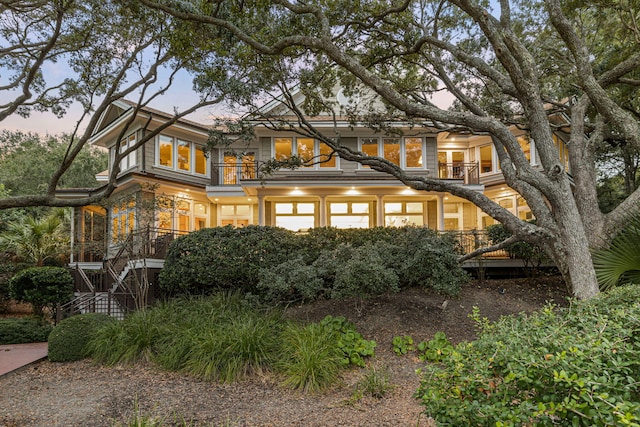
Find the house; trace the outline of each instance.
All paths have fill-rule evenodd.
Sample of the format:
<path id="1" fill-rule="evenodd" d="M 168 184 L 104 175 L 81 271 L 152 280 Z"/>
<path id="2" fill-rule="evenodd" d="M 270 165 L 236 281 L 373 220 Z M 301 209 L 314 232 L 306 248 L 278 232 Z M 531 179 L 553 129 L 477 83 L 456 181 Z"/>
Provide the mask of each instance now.
<path id="1" fill-rule="evenodd" d="M 84 271 L 104 272 L 106 260 L 109 264 L 108 283 L 94 284 L 93 291 L 119 288 L 129 273 L 143 268 L 152 273 L 146 280 L 153 284 L 168 244 L 175 236 L 208 227 L 225 226 L 241 227 L 251 224 L 277 226 L 296 231 L 325 226 L 342 228 L 417 225 L 444 231 L 467 231 L 484 229 L 494 221 L 471 203 L 447 193 L 414 191 L 392 177 L 360 164 L 329 155 L 331 151 L 326 144 L 292 131 L 274 130 L 257 122 L 254 139 L 207 152 L 205 148 L 210 129 L 208 125 L 182 119 L 161 130 L 173 115 L 145 107 L 134 114 L 133 104 L 117 100 L 102 116 L 90 142 L 111 152 L 109 171 L 113 171 L 115 152 L 122 152 L 153 131 L 158 133 L 143 145 L 120 160 L 117 187 L 107 203 L 101 206 L 87 206 L 74 209 L 73 262 L 86 285 L 93 281 Z M 525 201 L 505 184 L 490 136 L 441 132 L 433 126 L 397 123 L 393 133 L 380 133 L 364 126 L 353 126 L 345 117 L 308 117 L 315 128 L 329 132 L 339 132 L 342 144 L 366 154 L 382 157 L 398 165 L 409 173 L 451 180 L 482 192 L 522 219 L 532 219 L 531 212 Z M 260 166 L 271 159 L 283 159 L 292 156 L 325 159 L 307 167 L 278 170 L 269 175 L 262 174 Z M 535 145 L 523 130 L 513 130 L 531 164 L 537 164 Z M 74 197 L 88 194 L 96 189 L 71 189 L 58 191 L 59 196 Z M 272 114 L 287 113 L 278 102 L 265 106 L 265 111 Z M 335 103 L 345 106 L 354 101 L 338 90 Z M 564 160 L 567 154 L 561 138 L 556 139 Z"/>

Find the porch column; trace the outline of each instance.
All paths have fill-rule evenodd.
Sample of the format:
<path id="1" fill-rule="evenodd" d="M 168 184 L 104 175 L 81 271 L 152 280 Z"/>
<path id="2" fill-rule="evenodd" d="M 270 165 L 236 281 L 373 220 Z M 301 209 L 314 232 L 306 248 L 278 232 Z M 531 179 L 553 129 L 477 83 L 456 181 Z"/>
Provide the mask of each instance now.
<path id="1" fill-rule="evenodd" d="M 76 208 L 74 207 L 75 208 L 71 208 L 70 231 L 71 235 L 70 236 L 70 263 L 73 264 L 74 262 L 74 257 L 75 235 L 75 212 Z"/>
<path id="2" fill-rule="evenodd" d="M 322 227 L 326 227 L 327 225 L 326 204 L 326 195 L 321 195 L 320 197 L 319 210 L 319 226 Z"/>
<path id="3" fill-rule="evenodd" d="M 257 196 L 258 202 L 258 225 L 263 226 L 265 225 L 265 200 L 264 202 L 265 196 L 263 195 L 259 195 Z"/>
<path id="4" fill-rule="evenodd" d="M 444 231 L 445 228 L 444 223 L 444 195 L 439 194 L 437 197 L 438 197 L 437 202 L 437 230 L 440 231 Z"/>
<path id="5" fill-rule="evenodd" d="M 383 196 L 381 195 L 376 195 L 376 226 L 377 226 L 381 227 L 385 225 L 384 222 L 384 213 Z"/>

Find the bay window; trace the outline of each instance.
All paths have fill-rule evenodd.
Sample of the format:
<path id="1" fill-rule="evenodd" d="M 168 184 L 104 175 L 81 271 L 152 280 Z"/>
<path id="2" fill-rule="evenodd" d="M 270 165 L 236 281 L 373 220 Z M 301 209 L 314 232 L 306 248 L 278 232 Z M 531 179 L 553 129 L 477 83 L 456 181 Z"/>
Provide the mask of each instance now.
<path id="1" fill-rule="evenodd" d="M 185 173 L 207 176 L 207 162 L 203 147 L 195 143 L 166 135 L 160 134 L 156 140 L 156 164 L 162 167 Z"/>

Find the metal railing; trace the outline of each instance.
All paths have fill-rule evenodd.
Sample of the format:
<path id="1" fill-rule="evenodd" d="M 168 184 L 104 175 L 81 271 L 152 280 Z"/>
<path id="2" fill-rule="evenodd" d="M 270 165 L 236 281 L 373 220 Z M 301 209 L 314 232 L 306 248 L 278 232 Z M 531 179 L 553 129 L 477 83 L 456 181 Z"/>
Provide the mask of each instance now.
<path id="1" fill-rule="evenodd" d="M 463 180 L 464 184 L 479 184 L 479 167 L 478 163 L 470 163 L 454 162 L 452 163 L 438 163 L 438 177 L 441 179 L 448 179 Z"/>
<path id="2" fill-rule="evenodd" d="M 468 254 L 478 249 L 491 246 L 493 244 L 485 230 L 471 230 L 469 231 L 447 231 L 446 233 L 454 237 L 458 243 L 461 254 Z M 504 249 L 490 252 L 481 255 L 485 258 L 510 258 L 509 254 Z"/>
<path id="3" fill-rule="evenodd" d="M 257 162 L 244 162 L 235 164 L 229 163 L 213 163 L 211 176 L 212 180 L 212 185 L 220 186 L 221 185 L 239 185 L 242 180 L 259 179 L 259 167 Z"/>

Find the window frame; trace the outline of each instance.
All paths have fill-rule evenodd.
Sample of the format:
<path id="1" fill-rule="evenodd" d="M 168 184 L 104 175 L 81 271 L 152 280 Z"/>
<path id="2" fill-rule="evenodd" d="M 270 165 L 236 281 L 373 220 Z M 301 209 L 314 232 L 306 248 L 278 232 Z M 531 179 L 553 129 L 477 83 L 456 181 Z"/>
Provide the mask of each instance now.
<path id="1" fill-rule="evenodd" d="M 418 171 L 427 170 L 426 153 L 426 138 L 421 136 L 414 136 L 392 137 L 385 136 L 379 137 L 366 136 L 358 138 L 358 151 L 364 153 L 362 149 L 364 141 L 377 141 L 377 157 L 379 157 L 393 162 L 392 160 L 385 158 L 384 153 L 385 145 L 385 141 L 395 139 L 399 141 L 399 167 L 404 170 L 411 170 Z M 407 151 L 406 149 L 407 139 L 413 140 L 418 139 L 421 141 L 421 148 L 422 166 L 414 167 L 416 166 L 407 166 Z M 359 164 L 359 169 L 364 170 L 371 169 L 366 165 Z"/>
<path id="2" fill-rule="evenodd" d="M 321 153 L 321 148 L 322 144 L 327 144 L 315 138 L 291 136 L 275 136 L 271 138 L 271 157 L 276 160 L 276 140 L 281 140 L 288 139 L 291 143 L 291 156 L 298 156 L 298 145 L 299 147 L 298 139 L 302 140 L 313 139 L 313 153 L 314 159 L 320 159 Z M 312 171 L 329 170 L 340 170 L 340 156 L 335 152 L 332 158 L 335 162 L 335 166 L 327 166 L 327 162 L 318 162 L 308 166 L 303 166 L 298 170 L 307 171 L 314 170 Z"/>
<path id="3" fill-rule="evenodd" d="M 203 145 L 189 140 L 166 134 L 160 134 L 155 137 L 155 167 L 166 170 L 174 171 L 178 173 L 207 178 L 210 174 L 210 167 L 206 156 L 204 156 L 204 174 L 197 172 L 198 166 L 197 167 L 198 157 L 197 151 L 199 150 L 203 151 Z M 162 138 L 169 138 L 171 141 L 171 167 L 160 164 L 161 158 L 160 147 Z M 179 148 L 181 144 L 185 144 L 189 151 L 188 170 L 180 167 L 179 156 Z"/>

